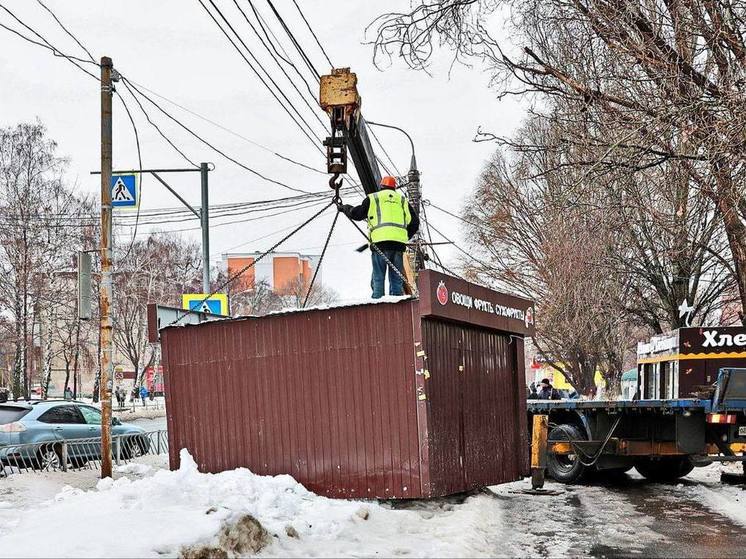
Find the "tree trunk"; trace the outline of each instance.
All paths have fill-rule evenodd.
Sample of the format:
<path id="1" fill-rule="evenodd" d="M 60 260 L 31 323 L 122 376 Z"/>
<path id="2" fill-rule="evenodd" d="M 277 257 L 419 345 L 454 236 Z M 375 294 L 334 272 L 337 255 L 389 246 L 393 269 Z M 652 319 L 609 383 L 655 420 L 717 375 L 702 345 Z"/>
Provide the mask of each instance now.
<path id="1" fill-rule="evenodd" d="M 65 378 L 63 390 L 63 394 L 65 394 L 69 385 L 70 373 L 70 364 L 68 359 L 65 359 Z M 75 392 L 73 395 L 74 399 L 76 397 Z"/>
<path id="2" fill-rule="evenodd" d="M 732 255 L 736 278 L 738 286 L 741 308 L 739 315 L 742 323 L 746 325 L 746 318 L 744 311 L 746 308 L 746 229 L 737 212 L 737 208 L 724 196 L 717 201 L 722 214 L 729 245 Z"/>
<path id="3" fill-rule="evenodd" d="M 48 397 L 48 392 L 51 381 L 52 367 L 52 338 L 51 334 L 54 320 L 54 314 L 51 309 L 48 315 L 49 320 L 45 331 L 45 337 L 44 342 L 45 346 L 44 357 L 43 387 L 43 397 L 46 401 Z"/>

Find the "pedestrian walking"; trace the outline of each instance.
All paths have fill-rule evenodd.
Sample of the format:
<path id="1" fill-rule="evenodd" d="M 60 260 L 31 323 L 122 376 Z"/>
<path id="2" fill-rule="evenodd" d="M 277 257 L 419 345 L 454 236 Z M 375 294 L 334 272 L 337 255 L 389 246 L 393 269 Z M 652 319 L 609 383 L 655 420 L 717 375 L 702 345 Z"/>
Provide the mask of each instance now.
<path id="1" fill-rule="evenodd" d="M 145 385 L 142 385 L 140 388 L 139 394 L 142 401 L 142 403 L 144 407 L 146 406 L 146 402 L 149 392 Z"/>

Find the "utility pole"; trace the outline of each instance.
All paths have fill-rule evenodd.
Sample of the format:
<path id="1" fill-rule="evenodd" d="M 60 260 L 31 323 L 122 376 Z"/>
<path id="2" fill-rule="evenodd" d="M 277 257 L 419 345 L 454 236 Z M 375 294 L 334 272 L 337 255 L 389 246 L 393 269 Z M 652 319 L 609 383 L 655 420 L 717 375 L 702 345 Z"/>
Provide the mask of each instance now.
<path id="1" fill-rule="evenodd" d="M 421 217 L 421 195 L 420 174 L 417 168 L 415 156 L 413 151 L 411 158 L 410 169 L 408 173 L 408 179 L 407 190 L 408 198 L 418 217 Z M 408 256 L 416 274 L 425 268 L 421 245 L 422 235 L 418 230 L 413 240 L 414 246 L 408 248 Z"/>
<path id="2" fill-rule="evenodd" d="M 111 434 L 112 410 L 111 404 L 113 365 L 112 338 L 112 322 L 111 313 L 113 296 L 112 275 L 112 212 L 111 189 L 112 163 L 112 126 L 113 64 L 111 58 L 102 56 L 101 63 L 101 234 L 100 251 L 101 267 L 100 306 L 100 334 L 101 344 L 99 394 L 102 412 L 101 439 L 101 478 L 112 477 Z"/>
<path id="3" fill-rule="evenodd" d="M 208 190 L 208 173 L 209 169 L 208 164 L 203 162 L 200 166 L 201 182 L 201 204 L 200 217 L 202 233 L 202 247 L 203 269 L 203 293 L 207 294 L 211 293 L 210 284 L 210 265 L 209 234 L 209 213 Z"/>

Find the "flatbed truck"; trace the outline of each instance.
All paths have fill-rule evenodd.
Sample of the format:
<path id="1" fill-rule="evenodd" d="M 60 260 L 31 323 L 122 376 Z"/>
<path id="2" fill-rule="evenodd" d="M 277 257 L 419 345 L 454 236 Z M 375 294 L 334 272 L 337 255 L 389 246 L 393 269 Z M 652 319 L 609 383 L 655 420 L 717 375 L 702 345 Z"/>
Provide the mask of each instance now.
<path id="1" fill-rule="evenodd" d="M 746 368 L 721 368 L 709 396 L 692 398 L 617 400 L 528 400 L 527 407 L 532 434 L 532 476 L 534 488 L 542 487 L 544 472 L 557 481 L 565 483 L 577 482 L 591 471 L 612 476 L 635 468 L 647 479 L 658 481 L 671 481 L 686 475 L 695 467 L 709 465 L 712 461 L 746 463 Z"/>

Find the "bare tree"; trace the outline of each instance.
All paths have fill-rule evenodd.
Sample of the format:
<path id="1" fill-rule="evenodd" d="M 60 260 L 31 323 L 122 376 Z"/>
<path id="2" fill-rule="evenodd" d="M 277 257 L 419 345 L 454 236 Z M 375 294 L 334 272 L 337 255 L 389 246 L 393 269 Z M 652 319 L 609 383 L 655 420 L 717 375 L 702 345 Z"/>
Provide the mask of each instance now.
<path id="1" fill-rule="evenodd" d="M 304 277 L 298 277 L 297 279 L 284 286 L 281 293 L 281 297 L 284 307 L 289 308 L 301 308 L 305 302 L 307 306 L 327 305 L 333 303 L 339 299 L 338 294 L 333 290 L 325 286 L 320 282 L 316 281 L 312 287 Z"/>
<path id="2" fill-rule="evenodd" d="M 603 199 L 598 190 L 582 184 L 576 187 L 579 175 L 574 168 L 568 167 L 559 172 L 547 173 L 542 170 L 555 167 L 568 156 L 555 151 L 537 150 L 533 152 L 522 152 L 511 160 L 498 151 L 485 168 L 473 196 L 465 206 L 464 215 L 472 256 L 465 264 L 468 275 L 486 283 L 517 292 L 537 301 L 537 332 L 535 343 L 550 364 L 562 373 L 581 394 L 595 394 L 595 374 L 599 369 L 613 385 L 620 378 L 628 348 L 626 343 L 632 327 L 619 303 L 627 298 L 629 286 L 623 276 L 609 269 L 608 264 L 616 249 L 615 234 L 603 211 L 593 208 Z M 523 137 L 526 142 L 548 141 L 553 132 L 535 120 L 524 128 Z M 573 187 L 574 204 L 568 204 L 569 189 Z"/>
<path id="3" fill-rule="evenodd" d="M 32 381 L 30 373 L 30 347 L 34 327 L 41 322 L 35 311 L 47 313 L 58 304 L 57 298 L 58 292 L 54 287 L 55 275 L 66 264 L 81 245 L 80 232 L 88 226 L 92 218 L 85 200 L 77 196 L 64 185 L 63 175 L 66 161 L 56 155 L 57 145 L 46 136 L 46 129 L 39 122 L 0 129 L 0 205 L 2 212 L 0 223 L 0 283 L 4 291 L 0 311 L 8 314 L 12 328 L 11 336 L 15 341 L 15 362 L 12 386 L 14 397 L 28 397 Z"/>
<path id="4" fill-rule="evenodd" d="M 435 45 L 449 48 L 460 60 L 480 58 L 491 69 L 498 94 L 532 94 L 542 103 L 562 108 L 562 118 L 576 124 L 583 121 L 584 134 L 569 140 L 596 147 L 591 157 L 563 163 L 583 169 L 585 177 L 592 180 L 608 172 L 624 170 L 631 175 L 675 163 L 665 174 L 677 173 L 680 178 L 670 186 L 683 197 L 695 188 L 709 200 L 713 212 L 722 227 L 728 251 L 719 251 L 720 236 L 715 234 L 715 244 L 704 249 L 722 256 L 721 264 L 733 274 L 742 309 L 746 307 L 746 194 L 743 189 L 745 165 L 743 133 L 746 116 L 743 110 L 746 66 L 746 4 L 729 0 L 690 0 L 674 2 L 665 0 L 443 0 L 432 2 L 416 1 L 408 13 L 386 14 L 374 22 L 376 57 L 400 55 L 413 68 L 426 69 Z M 509 13 L 512 28 L 505 35 L 514 41 L 501 43 L 488 34 L 489 21 L 499 13 Z M 480 139 L 506 140 L 488 135 Z M 681 295 L 685 290 L 682 284 L 676 288 Z"/>
<path id="5" fill-rule="evenodd" d="M 233 315 L 244 316 L 260 316 L 275 311 L 281 310 L 284 306 L 282 299 L 279 295 L 275 293 L 267 281 L 262 280 L 247 286 L 236 282 L 228 286 L 228 292 L 231 311 Z"/>
<path id="6" fill-rule="evenodd" d="M 123 249 L 124 254 L 115 262 L 115 281 L 114 328 L 113 339 L 117 348 L 133 366 L 135 371 L 135 384 L 140 386 L 146 369 L 154 363 L 156 351 L 147 340 L 147 303 L 154 302 L 179 307 L 181 294 L 189 292 L 198 284 L 202 265 L 199 246 L 195 243 L 161 233 L 153 233 L 144 240 L 135 240 Z"/>

